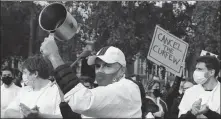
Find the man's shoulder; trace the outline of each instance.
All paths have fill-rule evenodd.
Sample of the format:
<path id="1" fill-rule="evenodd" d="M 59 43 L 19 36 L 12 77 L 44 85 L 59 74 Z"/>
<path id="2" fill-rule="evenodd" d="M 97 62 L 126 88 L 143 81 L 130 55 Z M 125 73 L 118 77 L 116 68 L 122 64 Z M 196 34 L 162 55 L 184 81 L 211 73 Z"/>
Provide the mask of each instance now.
<path id="1" fill-rule="evenodd" d="M 204 92 L 204 91 L 203 87 L 199 84 L 197 85 L 195 85 L 186 90 L 184 96 L 185 94 L 188 98 L 189 95 L 197 95 L 203 92 Z"/>
<path id="2" fill-rule="evenodd" d="M 198 84 L 199 85 L 194 85 L 186 90 L 186 92 L 190 92 L 200 88 L 202 88 L 202 86 Z"/>
<path id="3" fill-rule="evenodd" d="M 53 82 L 50 82 L 49 87 L 48 89 L 54 91 L 54 92 L 58 92 L 58 90 L 59 90 L 57 85 L 54 83 L 53 85 Z"/>
<path id="4" fill-rule="evenodd" d="M 141 83 L 134 81 L 129 79 L 123 78 L 120 83 L 121 83 L 122 89 L 124 86 L 124 90 L 125 89 L 129 92 L 138 92 L 136 91 L 143 93 L 142 91 L 142 87 L 143 88 Z M 134 96 L 134 93 L 133 94 Z"/>
<path id="5" fill-rule="evenodd" d="M 130 80 L 125 78 L 123 78 L 121 79 L 117 82 L 110 84 L 107 86 L 106 86 L 102 88 L 114 89 L 114 90 L 129 91 L 127 92 L 135 91 L 139 90 L 139 86 L 137 84 Z"/>
<path id="6" fill-rule="evenodd" d="M 123 85 L 124 86 L 138 86 L 138 83 L 137 82 L 126 78 L 122 78 L 118 83 Z"/>

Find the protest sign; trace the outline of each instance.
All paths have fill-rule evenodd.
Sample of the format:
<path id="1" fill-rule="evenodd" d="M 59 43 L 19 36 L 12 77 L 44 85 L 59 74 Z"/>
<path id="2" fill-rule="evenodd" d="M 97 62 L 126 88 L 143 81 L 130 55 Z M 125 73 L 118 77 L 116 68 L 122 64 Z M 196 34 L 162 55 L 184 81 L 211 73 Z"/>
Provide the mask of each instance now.
<path id="1" fill-rule="evenodd" d="M 217 59 L 218 57 L 218 55 L 216 55 L 210 52 L 203 50 L 202 49 L 200 56 L 208 55 L 213 56 L 215 56 Z"/>
<path id="2" fill-rule="evenodd" d="M 150 47 L 147 57 L 149 60 L 159 65 L 163 65 L 167 70 L 174 74 L 178 76 L 181 76 L 182 72 L 181 66 L 183 62 L 185 62 L 186 55 L 188 48 L 188 43 L 187 43 L 182 40 L 171 34 L 167 31 L 157 25 L 155 29 L 155 30 Z"/>

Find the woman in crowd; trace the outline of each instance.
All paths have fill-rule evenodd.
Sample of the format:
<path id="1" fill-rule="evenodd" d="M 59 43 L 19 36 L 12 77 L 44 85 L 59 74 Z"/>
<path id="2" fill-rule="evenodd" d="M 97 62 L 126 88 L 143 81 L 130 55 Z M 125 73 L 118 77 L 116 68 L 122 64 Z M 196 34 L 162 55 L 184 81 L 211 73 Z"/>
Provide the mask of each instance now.
<path id="1" fill-rule="evenodd" d="M 167 118 L 178 118 L 179 109 L 178 108 L 179 104 L 186 89 L 187 89 L 194 85 L 190 82 L 186 80 L 188 79 L 185 78 L 176 76 L 175 79 L 171 85 L 172 85 L 168 90 L 165 94 L 164 92 L 162 99 L 165 100 L 166 103 L 168 107 L 168 111 Z"/>
<path id="2" fill-rule="evenodd" d="M 47 62 L 46 62 L 42 56 L 34 56 L 29 58 L 24 62 L 23 67 L 22 77 L 24 82 L 27 86 L 23 87 L 22 89 L 14 101 L 10 104 L 6 110 L 5 115 L 6 118 L 57 118 L 62 118 L 59 106 L 60 102 L 60 98 L 58 90 L 58 88 L 56 85 L 52 85 L 52 83 L 49 79 L 49 71 Z"/>
<path id="3" fill-rule="evenodd" d="M 145 111 L 146 118 L 149 118 L 162 119 L 166 117 L 167 110 L 168 111 L 166 103 L 159 97 L 161 96 L 160 89 L 160 82 L 157 80 L 152 80 L 150 81 L 149 81 L 147 85 L 148 89 L 147 93 L 146 91 L 145 105 L 145 109 L 146 113 Z"/>

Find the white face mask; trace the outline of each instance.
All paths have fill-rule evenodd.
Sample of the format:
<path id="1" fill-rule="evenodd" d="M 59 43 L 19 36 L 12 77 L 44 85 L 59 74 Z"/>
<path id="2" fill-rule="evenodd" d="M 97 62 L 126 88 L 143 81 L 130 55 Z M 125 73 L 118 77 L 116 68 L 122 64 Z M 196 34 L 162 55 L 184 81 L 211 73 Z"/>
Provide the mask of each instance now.
<path id="1" fill-rule="evenodd" d="M 194 81 L 198 84 L 202 84 L 201 85 L 205 83 L 205 82 L 209 79 L 204 76 L 206 72 L 198 71 L 194 71 L 193 76 Z"/>

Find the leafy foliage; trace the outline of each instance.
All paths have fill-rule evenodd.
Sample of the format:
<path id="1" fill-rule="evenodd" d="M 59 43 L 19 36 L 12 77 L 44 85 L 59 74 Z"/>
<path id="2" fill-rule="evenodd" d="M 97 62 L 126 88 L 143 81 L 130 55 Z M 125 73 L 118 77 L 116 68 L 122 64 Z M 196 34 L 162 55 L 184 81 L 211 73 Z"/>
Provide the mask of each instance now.
<path id="1" fill-rule="evenodd" d="M 92 8 L 92 14 L 87 21 L 90 21 L 89 25 L 91 24 L 92 29 L 90 31 L 95 30 L 95 38 L 94 38 L 97 42 L 96 49 L 100 49 L 102 47 L 106 45 L 111 45 L 119 47 L 126 55 L 128 63 L 133 62 L 134 56 L 140 51 L 142 58 L 146 58 L 147 54 L 155 27 L 158 24 L 178 37 L 182 38 L 187 35 L 186 30 L 191 24 L 191 14 L 188 14 L 195 8 L 185 2 L 179 2 L 180 5 L 187 5 L 189 11 L 182 11 L 174 8 L 174 5 L 179 3 L 175 2 L 170 3 L 164 2 L 161 7 L 157 7 L 155 2 L 142 1 L 140 2 L 128 2 L 117 1 L 113 2 L 100 2 Z M 176 10 L 177 15 L 174 12 L 174 10 Z"/>
<path id="2" fill-rule="evenodd" d="M 42 6 L 37 5 L 32 5 L 32 2 L 21 2 L 17 1 L 15 2 L 9 1 L 7 2 L 1 2 L 1 44 L 2 52 L 1 56 L 2 60 L 1 59 L 1 64 L 6 61 L 10 62 L 10 60 L 15 59 L 15 62 L 20 61 L 28 56 L 29 47 L 30 33 L 30 22 L 31 18 L 33 19 L 37 19 L 37 15 Z M 33 11 L 33 15 L 31 17 L 31 11 L 30 9 L 34 10 Z"/>
<path id="3" fill-rule="evenodd" d="M 85 46 L 84 40 L 92 41 L 96 41 L 95 46 L 96 51 L 102 47 L 108 45 L 118 46 L 125 54 L 129 64 L 133 63 L 136 54 L 139 54 L 142 59 L 146 58 L 152 38 L 154 30 L 156 25 L 159 25 L 171 33 L 189 43 L 189 48 L 187 56 L 187 61 L 189 70 L 195 65 L 191 63 L 197 58 L 195 56 L 203 49 L 212 52 L 216 54 L 220 54 L 220 2 L 196 2 L 196 4 L 190 4 L 186 1 L 161 2 L 159 6 L 157 2 L 147 1 L 113 1 L 109 2 L 99 1 L 57 1 L 64 4 L 69 12 L 70 12 L 81 26 L 81 30 L 68 42 L 57 42 L 60 52 L 64 60 L 68 62 L 75 60 L 77 54 L 81 52 Z M 9 1 L 5 2 L 1 2 L 1 29 L 2 59 L 6 59 L 9 60 L 11 56 L 21 56 L 25 58 L 29 55 L 28 52 L 32 48 L 32 53 L 35 54 L 39 53 L 40 44 L 48 34 L 39 27 L 37 19 L 40 12 L 44 6 L 30 2 Z M 151 68 L 152 62 L 148 61 L 148 68 Z M 55 1 L 50 1 L 47 3 L 52 3 Z"/>
<path id="4" fill-rule="evenodd" d="M 207 51 L 212 52 L 219 55 L 220 53 L 220 19 L 221 21 L 220 16 L 221 16 L 220 11 L 220 6 L 221 8 L 220 2 L 216 1 L 207 2 L 203 1 L 205 2 L 198 2 L 194 11 L 193 16 L 193 21 L 196 25 L 195 31 L 196 37 L 200 37 L 198 38 L 196 38 L 195 41 L 196 45 L 200 45 L 202 49 L 204 49 Z"/>

